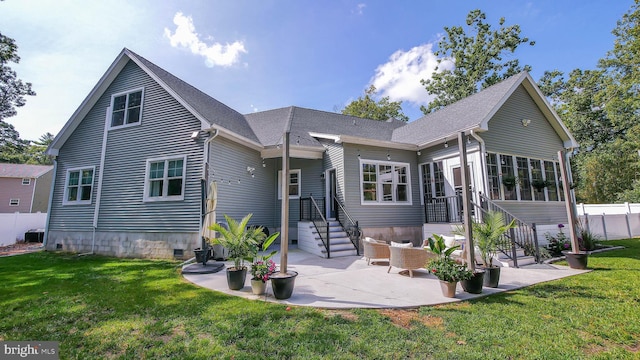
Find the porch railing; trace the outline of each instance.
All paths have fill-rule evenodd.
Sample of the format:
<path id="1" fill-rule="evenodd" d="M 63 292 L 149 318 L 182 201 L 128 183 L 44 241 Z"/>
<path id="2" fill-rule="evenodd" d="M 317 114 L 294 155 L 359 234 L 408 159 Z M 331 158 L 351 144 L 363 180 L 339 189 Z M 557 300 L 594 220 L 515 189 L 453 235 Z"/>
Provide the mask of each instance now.
<path id="1" fill-rule="evenodd" d="M 514 267 L 518 267 L 517 260 L 517 253 L 518 247 L 523 249 L 525 255 L 534 257 L 537 264 L 541 261 L 538 245 L 537 232 L 535 223 L 530 225 L 519 219 L 509 212 L 495 203 L 491 200 L 482 194 L 479 194 L 480 204 L 472 203 L 472 206 L 479 210 L 476 214 L 484 214 L 490 211 L 501 212 L 506 223 L 510 223 L 512 220 L 515 221 L 516 227 L 511 229 L 507 235 L 503 236 L 498 245 L 499 250 L 513 260 Z M 482 217 L 476 216 L 475 221 L 482 221 Z"/>
<path id="2" fill-rule="evenodd" d="M 463 210 L 464 207 L 461 193 L 456 195 L 440 197 L 424 197 L 424 203 L 425 223 L 464 223 Z M 472 215 L 475 214 L 472 207 Z"/>
<path id="3" fill-rule="evenodd" d="M 330 246 L 330 226 L 321 209 L 324 209 L 324 203 L 323 199 L 316 201 L 311 194 L 308 198 L 300 198 L 300 221 L 311 221 L 313 224 L 327 252 L 327 258 L 330 258 L 331 251 Z M 321 208 L 318 204 L 319 201 L 322 205 Z"/>
<path id="4" fill-rule="evenodd" d="M 359 226 L 359 222 L 354 220 L 350 215 L 340 200 L 334 195 L 333 201 L 337 205 L 336 214 L 336 219 L 347 234 L 352 243 L 356 249 L 357 255 L 360 256 L 360 240 L 362 232 Z"/>

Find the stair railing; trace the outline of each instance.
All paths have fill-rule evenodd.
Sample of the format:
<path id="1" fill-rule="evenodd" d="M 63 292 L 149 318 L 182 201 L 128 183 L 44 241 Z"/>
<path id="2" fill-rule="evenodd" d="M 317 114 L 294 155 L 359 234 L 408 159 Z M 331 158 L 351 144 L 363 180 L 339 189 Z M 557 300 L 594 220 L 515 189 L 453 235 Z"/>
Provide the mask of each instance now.
<path id="1" fill-rule="evenodd" d="M 311 195 L 307 198 L 300 198 L 300 221 L 311 221 L 313 224 L 327 252 L 327 258 L 330 258 L 331 251 L 330 248 L 330 227 L 328 222 L 313 196 Z"/>
<path id="2" fill-rule="evenodd" d="M 340 200 L 334 194 L 334 198 L 332 199 L 338 208 L 336 212 L 336 219 L 347 234 L 350 240 L 354 246 L 356 250 L 357 255 L 360 256 L 360 241 L 362 233 L 361 229 L 359 226 L 359 222 L 354 220 L 350 215 Z"/>
<path id="3" fill-rule="evenodd" d="M 514 266 L 517 266 L 516 247 L 522 248 L 527 256 L 534 256 L 536 263 L 539 263 L 541 259 L 538 246 L 537 231 L 535 223 L 530 225 L 519 219 L 508 211 L 497 204 L 483 194 L 479 194 L 480 201 L 480 205 L 473 203 L 473 206 L 481 210 L 480 212 L 483 214 L 490 211 L 501 212 L 506 223 L 510 223 L 512 220 L 515 221 L 516 227 L 511 229 L 508 235 L 502 236 L 506 240 L 499 242 L 499 250 L 509 257 L 514 261 Z M 481 219 L 476 219 L 476 221 L 481 221 Z"/>

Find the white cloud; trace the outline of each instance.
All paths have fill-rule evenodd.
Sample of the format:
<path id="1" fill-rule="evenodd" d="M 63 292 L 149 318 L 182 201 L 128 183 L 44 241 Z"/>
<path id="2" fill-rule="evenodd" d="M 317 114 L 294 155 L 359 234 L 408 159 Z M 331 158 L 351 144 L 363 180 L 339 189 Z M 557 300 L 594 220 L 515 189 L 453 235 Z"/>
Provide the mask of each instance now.
<path id="1" fill-rule="evenodd" d="M 432 52 L 433 43 L 427 43 L 413 48 L 407 51 L 399 50 L 391 55 L 388 62 L 378 66 L 375 74 L 370 83 L 375 86 L 380 96 L 389 96 L 391 101 L 406 101 L 418 105 L 427 104 L 431 98 L 419 81 L 422 79 L 430 79 L 432 74 L 435 70 L 436 66 L 441 70 L 454 68 L 454 62 L 450 59 L 445 59 L 438 65 L 437 61 L 438 57 Z"/>
<path id="2" fill-rule="evenodd" d="M 176 26 L 175 32 L 172 35 L 171 30 L 164 28 L 164 34 L 169 40 L 172 47 L 180 47 L 187 48 L 194 54 L 199 55 L 204 57 L 206 66 L 210 67 L 217 66 L 230 66 L 239 61 L 241 53 L 247 53 L 245 48 L 243 42 L 239 41 L 223 44 L 215 42 L 209 45 L 199 39 L 199 34 L 196 33 L 192 18 L 184 15 L 180 12 L 175 14 L 173 21 Z M 209 35 L 206 39 L 210 40 L 212 39 Z"/>
<path id="3" fill-rule="evenodd" d="M 366 5 L 365 3 L 358 3 L 355 12 L 355 14 L 359 15 L 363 15 L 364 7 L 365 9 Z"/>

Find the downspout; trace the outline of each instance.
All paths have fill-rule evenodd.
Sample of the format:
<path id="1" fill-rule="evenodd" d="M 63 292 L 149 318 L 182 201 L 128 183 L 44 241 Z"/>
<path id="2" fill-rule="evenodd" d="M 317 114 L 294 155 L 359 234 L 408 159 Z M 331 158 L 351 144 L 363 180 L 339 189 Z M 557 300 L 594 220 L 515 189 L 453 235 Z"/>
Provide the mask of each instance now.
<path id="1" fill-rule="evenodd" d="M 470 133 L 473 138 L 477 140 L 480 145 L 480 161 L 482 181 L 482 186 L 485 196 L 488 196 L 488 184 L 486 170 L 486 146 L 484 140 L 473 130 L 471 130 Z"/>
<path id="2" fill-rule="evenodd" d="M 110 115 L 111 111 L 111 105 L 107 109 L 107 113 L 105 117 L 105 124 L 103 133 L 103 137 L 99 170 L 98 185 L 96 195 L 96 201 L 94 211 L 94 215 L 92 225 L 92 244 L 91 251 L 86 253 L 79 254 L 78 256 L 89 255 L 94 254 L 95 248 L 96 231 L 98 223 L 99 214 L 100 210 L 101 196 L 103 180 L 105 159 L 106 159 L 106 151 L 108 138 L 109 128 Z"/>
<path id="3" fill-rule="evenodd" d="M 202 229 L 206 212 L 205 203 L 207 197 L 208 181 L 208 172 L 210 145 L 213 140 L 217 137 L 219 133 L 218 129 L 212 128 L 214 132 L 213 133 L 204 143 L 203 150 L 204 151 L 203 164 L 201 179 L 201 215 L 199 221 L 199 226 L 201 237 L 202 246 L 201 249 L 205 250 L 205 244 L 206 242 L 203 235 L 203 229 Z"/>
<path id="4" fill-rule="evenodd" d="M 50 189 L 48 203 L 47 213 L 45 225 L 45 231 L 43 239 L 43 247 L 46 248 L 47 243 L 48 239 L 48 235 L 50 224 L 50 220 L 52 208 L 53 196 L 55 186 L 57 171 L 57 164 L 58 166 L 57 158 L 53 158 L 54 165 L 51 184 Z"/>

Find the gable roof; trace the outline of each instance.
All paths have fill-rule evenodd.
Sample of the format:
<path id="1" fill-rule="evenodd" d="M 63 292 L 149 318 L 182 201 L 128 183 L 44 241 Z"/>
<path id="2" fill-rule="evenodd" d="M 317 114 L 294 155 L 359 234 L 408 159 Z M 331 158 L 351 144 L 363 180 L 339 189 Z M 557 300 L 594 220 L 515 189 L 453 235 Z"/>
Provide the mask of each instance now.
<path id="1" fill-rule="evenodd" d="M 414 150 L 423 148 L 455 136 L 462 131 L 486 131 L 491 118 L 520 85 L 524 87 L 568 148 L 577 147 L 577 143 L 542 94 L 528 73 L 523 72 L 417 120 L 407 123 L 394 119 L 386 122 L 293 106 L 243 115 L 180 79 L 125 47 L 55 138 L 46 153 L 57 156 L 58 151 L 129 61 L 134 62 L 202 123 L 202 129 L 215 128 L 221 136 L 230 138 L 256 150 L 264 150 L 279 144 L 285 131 L 290 130 L 292 146 L 316 152 L 324 149 L 317 138 L 332 139 L 337 142 L 345 142 Z"/>
<path id="2" fill-rule="evenodd" d="M 564 142 L 565 147 L 577 147 L 577 143 L 555 112 L 548 103 L 531 77 L 527 72 L 522 72 L 505 80 L 438 110 L 395 130 L 392 139 L 399 142 L 415 143 L 420 149 L 442 141 L 446 138 L 456 138 L 459 132 L 480 131 L 488 131 L 488 122 L 519 86 L 522 85 L 536 103 L 542 112 Z"/>
<path id="3" fill-rule="evenodd" d="M 37 178 L 47 173 L 53 169 L 53 166 L 42 165 L 20 164 L 4 163 L 0 163 L 0 177 L 17 178 Z"/>
<path id="4" fill-rule="evenodd" d="M 247 123 L 243 115 L 192 86 L 130 50 L 125 47 L 108 69 L 54 139 L 46 152 L 51 155 L 57 155 L 58 151 L 70 136 L 87 114 L 129 61 L 133 61 L 137 65 L 197 118 L 201 121 L 203 130 L 214 127 L 226 135 L 236 138 L 253 147 L 260 147 L 257 137 Z"/>

